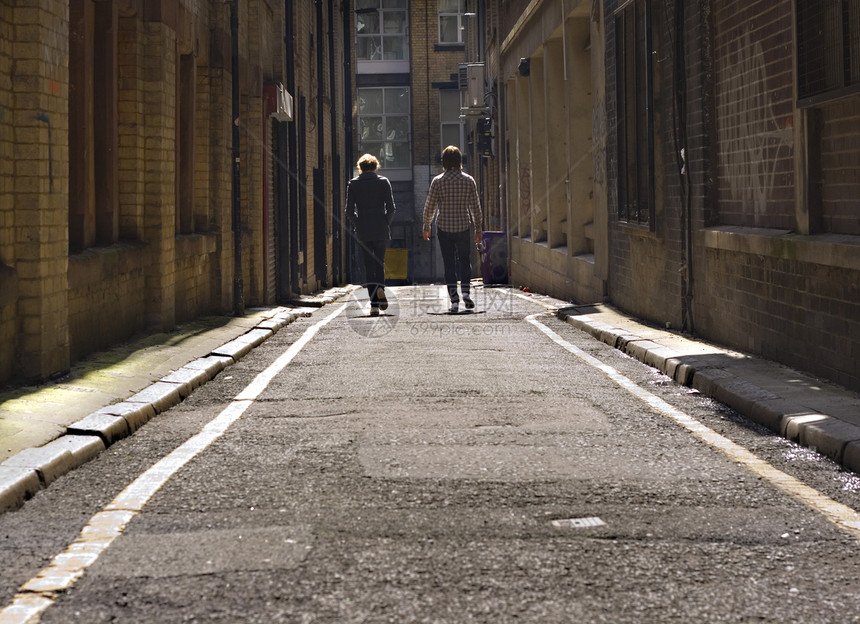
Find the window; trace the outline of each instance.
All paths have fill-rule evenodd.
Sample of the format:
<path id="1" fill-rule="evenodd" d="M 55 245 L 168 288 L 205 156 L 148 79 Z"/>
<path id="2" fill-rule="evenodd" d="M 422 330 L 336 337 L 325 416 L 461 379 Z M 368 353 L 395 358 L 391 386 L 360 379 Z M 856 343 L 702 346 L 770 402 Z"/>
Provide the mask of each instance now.
<path id="1" fill-rule="evenodd" d="M 650 0 L 635 0 L 616 14 L 617 86 L 618 149 L 618 211 L 620 220 L 653 228 L 654 196 L 654 160 L 652 74 L 651 60 L 652 54 Z"/>
<path id="2" fill-rule="evenodd" d="M 411 166 L 410 129 L 410 93 L 408 87 L 377 87 L 372 88 L 359 88 L 357 97 L 358 113 L 359 152 L 373 154 L 378 158 L 381 167 L 394 168 L 406 168 Z"/>
<path id="3" fill-rule="evenodd" d="M 439 154 L 446 147 L 450 145 L 455 145 L 464 151 L 463 123 L 460 118 L 461 100 L 461 91 L 454 89 L 439 90 L 440 100 L 441 144 Z"/>
<path id="4" fill-rule="evenodd" d="M 463 34 L 464 30 L 462 21 L 465 10 L 465 0 L 438 0 L 439 30 L 439 43 L 444 44 L 456 44 L 463 43 Z"/>
<path id="5" fill-rule="evenodd" d="M 407 26 L 408 22 L 407 7 L 407 0 L 356 0 L 355 10 L 356 28 L 356 52 L 358 61 L 394 61 L 407 59 Z"/>
<path id="6" fill-rule="evenodd" d="M 801 101 L 805 99 L 823 100 L 835 98 L 848 92 L 860 92 L 860 0 L 797 0 L 798 80 L 798 90 Z"/>
<path id="7" fill-rule="evenodd" d="M 194 206 L 195 108 L 196 86 L 195 57 L 190 55 L 179 55 L 177 91 L 178 95 L 177 112 L 176 150 L 177 160 L 176 175 L 177 189 L 176 234 L 190 234 L 194 232 Z"/>
<path id="8" fill-rule="evenodd" d="M 115 243 L 119 238 L 118 219 L 119 192 L 118 153 L 118 86 L 117 63 L 118 47 L 115 23 L 117 9 L 113 3 L 97 2 L 92 5 L 93 14 L 88 13 L 87 0 L 75 0 L 69 4 L 70 39 L 69 60 L 69 153 L 80 156 L 69 159 L 69 248 L 71 253 L 78 253 L 90 247 Z"/>

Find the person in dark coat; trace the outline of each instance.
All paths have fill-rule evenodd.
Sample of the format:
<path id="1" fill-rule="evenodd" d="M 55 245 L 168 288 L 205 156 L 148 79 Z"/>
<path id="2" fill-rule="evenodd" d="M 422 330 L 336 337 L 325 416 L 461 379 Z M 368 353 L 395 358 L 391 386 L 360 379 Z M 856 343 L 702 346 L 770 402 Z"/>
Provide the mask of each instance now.
<path id="1" fill-rule="evenodd" d="M 391 239 L 390 226 L 396 210 L 390 181 L 376 172 L 379 164 L 377 159 L 369 154 L 365 154 L 357 161 L 362 174 L 350 180 L 347 187 L 346 204 L 346 218 L 352 225 L 362 253 L 365 270 L 366 286 L 370 300 L 372 317 L 378 315 L 380 310 L 387 310 L 388 304 L 384 289 L 385 272 L 384 267 L 385 252 Z"/>

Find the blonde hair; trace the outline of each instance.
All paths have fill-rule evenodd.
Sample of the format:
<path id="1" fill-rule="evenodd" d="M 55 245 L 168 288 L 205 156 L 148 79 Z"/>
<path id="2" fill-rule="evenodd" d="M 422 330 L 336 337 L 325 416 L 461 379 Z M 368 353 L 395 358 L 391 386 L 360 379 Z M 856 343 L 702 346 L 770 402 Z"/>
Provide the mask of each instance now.
<path id="1" fill-rule="evenodd" d="M 363 154 L 359 159 L 357 164 L 362 172 L 375 171 L 379 165 L 378 159 L 374 156 L 370 154 Z"/>
<path id="2" fill-rule="evenodd" d="M 458 147 L 450 145 L 444 149 L 442 153 L 442 165 L 445 170 L 460 169 L 462 168 L 462 156 Z"/>

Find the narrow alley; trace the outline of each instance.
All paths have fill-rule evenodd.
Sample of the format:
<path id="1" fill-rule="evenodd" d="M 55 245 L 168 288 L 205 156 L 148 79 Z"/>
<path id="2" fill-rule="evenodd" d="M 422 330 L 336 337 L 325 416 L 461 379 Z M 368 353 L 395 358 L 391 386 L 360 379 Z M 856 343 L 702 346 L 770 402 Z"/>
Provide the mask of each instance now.
<path id="1" fill-rule="evenodd" d="M 0 622 L 159 622 L 860 622 L 860 488 L 856 476 L 560 320 L 551 310 L 565 303 L 507 288 L 477 288 L 475 313 L 447 315 L 443 286 L 390 287 L 390 308 L 371 318 L 360 288 L 290 323 L 175 406 L 38 493 L 18 510 L 0 514 Z"/>

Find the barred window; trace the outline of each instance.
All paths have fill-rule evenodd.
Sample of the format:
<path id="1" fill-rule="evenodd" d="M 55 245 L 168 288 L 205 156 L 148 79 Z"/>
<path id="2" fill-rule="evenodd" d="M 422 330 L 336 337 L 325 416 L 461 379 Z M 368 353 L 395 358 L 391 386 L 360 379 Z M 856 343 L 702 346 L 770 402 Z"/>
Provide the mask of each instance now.
<path id="1" fill-rule="evenodd" d="M 811 104 L 851 93 L 860 93 L 860 0 L 797 0 L 798 82 L 799 97 L 802 104 Z"/>
<path id="2" fill-rule="evenodd" d="M 618 138 L 618 216 L 621 221 L 653 228 L 654 198 L 654 141 L 653 136 L 652 53 L 650 0 L 633 0 L 616 14 L 617 94 Z"/>

